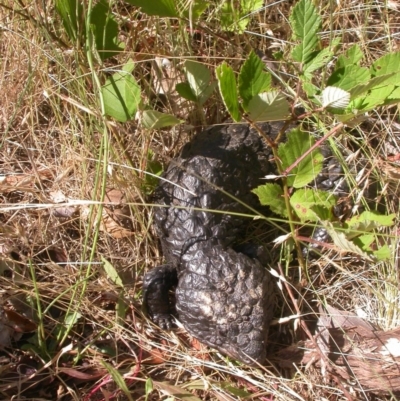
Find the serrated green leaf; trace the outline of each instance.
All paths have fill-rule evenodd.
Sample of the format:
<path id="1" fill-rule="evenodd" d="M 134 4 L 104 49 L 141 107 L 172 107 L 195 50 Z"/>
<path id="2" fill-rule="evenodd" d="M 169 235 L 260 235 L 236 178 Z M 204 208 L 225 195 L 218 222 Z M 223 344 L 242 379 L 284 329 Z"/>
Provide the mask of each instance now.
<path id="1" fill-rule="evenodd" d="M 271 121 L 278 121 L 285 120 L 289 115 L 289 104 L 286 99 L 284 95 L 280 92 L 276 91 L 267 92 L 261 93 L 253 97 L 248 104 L 248 113 L 251 120 L 260 122 Z"/>
<path id="2" fill-rule="evenodd" d="M 234 121 L 239 122 L 241 119 L 241 113 L 239 108 L 239 104 L 237 91 L 236 84 L 236 79 L 233 71 L 231 67 L 224 61 L 220 66 L 217 67 L 216 72 L 219 88 L 224 104 Z"/>
<path id="3" fill-rule="evenodd" d="M 350 99 L 350 93 L 342 89 L 336 87 L 328 86 L 323 90 L 322 95 L 322 106 L 326 108 L 328 107 L 338 109 L 345 109 L 349 105 Z"/>
<path id="4" fill-rule="evenodd" d="M 143 12 L 149 15 L 156 15 L 160 17 L 179 17 L 179 14 L 176 8 L 175 0 L 159 0 L 155 1 L 143 0 L 126 0 L 128 3 L 141 8 Z"/>
<path id="5" fill-rule="evenodd" d="M 317 217 L 318 215 L 318 220 L 332 221 L 334 218 L 334 216 L 332 208 L 328 208 L 324 206 L 318 205 L 313 205 L 315 206 L 311 206 L 312 213 L 313 211 Z"/>
<path id="6" fill-rule="evenodd" d="M 313 52 L 310 56 L 310 61 L 306 62 L 303 68 L 303 72 L 304 76 L 308 79 L 312 79 L 312 72 L 326 65 L 332 58 L 334 54 L 333 50 L 330 49 L 332 48 L 326 48 L 319 51 L 315 52 Z"/>
<path id="7" fill-rule="evenodd" d="M 386 101 L 390 96 L 393 91 L 394 91 L 395 87 L 394 85 L 388 85 L 384 86 L 370 90 L 368 94 L 364 97 L 357 98 L 350 102 L 348 109 L 353 110 L 351 109 L 356 109 L 360 111 L 366 112 L 366 111 L 374 109 L 376 107 L 384 105 Z"/>
<path id="8" fill-rule="evenodd" d="M 287 168 L 300 158 L 316 142 L 310 134 L 303 132 L 299 129 L 294 129 L 287 136 L 288 140 L 280 145 L 278 149 L 278 154 L 281 161 L 283 169 Z M 292 186 L 296 188 L 301 188 L 309 183 L 318 175 L 322 168 L 323 157 L 318 148 L 316 149 L 303 159 L 290 173 L 287 180 L 289 186 Z"/>
<path id="9" fill-rule="evenodd" d="M 346 51 L 344 55 L 339 56 L 334 69 L 338 69 L 343 68 L 350 65 L 358 65 L 360 61 L 361 61 L 363 57 L 363 53 L 358 45 L 353 45 Z"/>
<path id="10" fill-rule="evenodd" d="M 376 257 L 378 261 L 384 261 L 390 259 L 392 256 L 392 252 L 388 245 L 384 244 L 386 245 L 381 246 L 378 250 L 374 251 L 373 252 L 374 256 Z"/>
<path id="11" fill-rule="evenodd" d="M 310 82 L 306 81 L 303 81 L 302 84 L 303 89 L 306 93 L 308 97 L 312 99 L 312 101 L 317 103 L 319 105 L 321 104 L 319 100 L 316 97 L 316 96 L 320 91 L 320 89 L 316 86 Z"/>
<path id="12" fill-rule="evenodd" d="M 290 203 L 293 209 L 301 221 L 318 221 L 322 219 L 317 213 L 319 209 L 315 207 L 328 209 L 332 208 L 336 203 L 336 197 L 329 193 L 330 192 L 306 188 L 302 188 L 294 192 L 290 199 Z M 322 215 L 326 215 L 325 210 Z"/>
<path id="13" fill-rule="evenodd" d="M 365 251 L 368 251 L 372 249 L 370 249 L 370 245 L 376 240 L 376 236 L 374 234 L 370 234 L 360 235 L 358 237 L 354 238 L 349 237 L 349 236 L 346 232 L 346 238 L 351 239 L 352 239 L 355 244 Z"/>
<path id="14" fill-rule="evenodd" d="M 342 252 L 346 252 L 358 255 L 362 257 L 367 260 L 371 261 L 373 260 L 370 255 L 369 255 L 353 242 L 347 239 L 344 233 L 339 231 L 335 230 L 331 224 L 327 223 L 324 225 L 328 233 L 332 239 L 334 243 Z"/>
<path id="15" fill-rule="evenodd" d="M 143 126 L 148 129 L 158 129 L 167 127 L 171 127 L 184 122 L 184 121 L 179 119 L 172 115 L 163 113 L 153 110 L 145 110 L 143 113 L 142 120 Z"/>
<path id="16" fill-rule="evenodd" d="M 132 75 L 124 71 L 115 74 L 107 80 L 105 84 L 102 88 L 102 94 L 104 102 L 106 114 L 121 122 L 126 122 L 134 117 L 141 99 L 141 91 L 139 86 Z"/>
<path id="17" fill-rule="evenodd" d="M 350 90 L 352 100 L 364 94 L 373 89 L 376 89 L 386 85 L 389 80 L 393 77 L 395 73 L 391 73 L 386 75 L 375 77 L 370 80 L 365 84 L 361 84 L 356 86 Z"/>
<path id="18" fill-rule="evenodd" d="M 259 198 L 261 205 L 269 206 L 272 212 L 284 217 L 288 217 L 288 215 L 284 198 L 283 188 L 280 185 L 272 183 L 267 183 L 256 188 L 252 192 L 256 194 Z"/>
<path id="19" fill-rule="evenodd" d="M 241 10 L 242 14 L 244 15 L 255 12 L 261 9 L 264 5 L 264 0 L 240 0 Z"/>
<path id="20" fill-rule="evenodd" d="M 329 78 L 328 77 L 327 86 L 332 86 L 340 88 L 344 90 L 349 91 L 358 85 L 367 83 L 371 78 L 369 70 L 366 68 L 355 65 L 349 65 L 349 66 L 335 70 Z"/>
<path id="21" fill-rule="evenodd" d="M 363 211 L 360 215 L 354 216 L 346 222 L 345 227 L 351 230 L 356 230 L 362 232 L 369 232 L 377 228 L 384 227 L 389 227 L 394 225 L 394 220 L 397 216 L 393 213 L 388 215 L 382 215 L 377 212 L 373 211 Z"/>
<path id="22" fill-rule="evenodd" d="M 400 82 L 400 51 L 395 53 L 390 53 L 380 58 L 373 63 L 370 69 L 372 78 L 373 77 L 383 76 L 393 73 L 395 74 L 384 84 L 392 84 L 398 86 Z"/>
<path id="23" fill-rule="evenodd" d="M 259 9 L 263 6 L 264 2 L 263 0 L 240 0 L 240 2 L 225 1 L 222 6 L 221 11 L 221 15 L 220 20 L 222 29 L 228 31 L 234 31 L 240 34 L 245 30 L 250 20 L 247 16 L 252 13 Z"/>
<path id="24" fill-rule="evenodd" d="M 260 58 L 252 51 L 244 63 L 239 73 L 238 82 L 239 93 L 243 101 L 243 106 L 244 110 L 248 111 L 248 104 L 254 96 L 269 90 L 271 86 L 271 75 L 264 71 L 264 65 Z"/>
<path id="25" fill-rule="evenodd" d="M 197 102 L 201 105 L 208 99 L 215 87 L 215 85 L 211 84 L 211 75 L 209 70 L 204 65 L 200 63 L 187 60 L 184 64 L 184 70 L 187 81 L 190 87 L 191 91 L 195 97 Z"/>
<path id="26" fill-rule="evenodd" d="M 293 60 L 302 63 L 306 63 L 310 61 L 310 57 L 318 45 L 318 38 L 317 33 L 320 29 L 321 25 L 321 20 L 313 4 L 310 0 L 300 0 L 294 7 L 290 16 L 290 21 L 292 29 L 296 37 L 301 40 L 301 43 L 295 47 L 292 53 Z"/>
<path id="27" fill-rule="evenodd" d="M 95 36 L 96 50 L 101 60 L 104 60 L 117 54 L 122 51 L 122 47 L 118 45 L 118 40 L 119 28 L 111 11 L 109 3 L 107 0 L 100 0 L 93 8 L 91 12 L 91 22 L 92 30 Z"/>

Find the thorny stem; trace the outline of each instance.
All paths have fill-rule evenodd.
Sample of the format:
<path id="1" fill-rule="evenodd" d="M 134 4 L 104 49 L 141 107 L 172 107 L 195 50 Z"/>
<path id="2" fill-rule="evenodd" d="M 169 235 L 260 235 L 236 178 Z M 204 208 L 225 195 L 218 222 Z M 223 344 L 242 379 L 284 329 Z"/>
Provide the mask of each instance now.
<path id="1" fill-rule="evenodd" d="M 282 175 L 287 176 L 289 172 L 299 164 L 306 157 L 314 150 L 318 147 L 330 137 L 339 131 L 344 127 L 344 123 L 339 123 L 338 125 L 333 128 L 330 132 L 323 137 L 316 141 L 314 145 L 312 146 L 301 156 L 290 166 L 282 172 Z"/>
<path id="2" fill-rule="evenodd" d="M 290 204 L 290 195 L 287 183 L 287 177 L 290 171 L 301 163 L 309 154 L 323 143 L 330 137 L 341 130 L 344 126 L 344 123 L 340 123 L 333 128 L 328 134 L 316 141 L 314 145 L 311 147 L 290 166 L 284 170 L 283 169 L 277 150 L 277 146 L 281 137 L 291 123 L 295 120 L 297 121 L 322 110 L 325 108 L 319 108 L 314 110 L 292 118 L 293 119 L 286 120 L 274 142 L 256 124 L 246 117 L 244 118 L 265 140 L 272 150 L 279 173 L 282 177 L 285 204 L 289 219 L 289 225 L 295 245 L 298 257 L 299 264 L 304 272 L 305 270 L 305 261 L 303 257 L 300 241 L 296 234 L 297 230 L 295 224 L 297 220 L 293 212 L 293 210 Z"/>
<path id="3" fill-rule="evenodd" d="M 287 129 L 292 122 L 292 120 L 287 120 L 282 127 L 279 132 L 274 142 L 252 121 L 245 117 L 244 118 L 253 128 L 257 130 L 260 135 L 264 138 L 272 150 L 279 174 L 282 175 L 284 198 L 285 204 L 289 219 L 288 220 L 290 229 L 295 245 L 297 253 L 299 264 L 304 272 L 305 270 L 305 262 L 303 257 L 302 252 L 301 246 L 296 234 L 297 230 L 296 225 L 297 220 L 293 212 L 293 210 L 290 204 L 290 198 L 289 189 L 287 183 L 287 178 L 283 172 L 282 164 L 279 157 L 278 153 L 277 146 L 281 137 Z"/>
<path id="4" fill-rule="evenodd" d="M 267 142 L 268 146 L 270 146 L 273 151 L 276 147 L 276 143 L 270 139 L 268 135 L 261 130 L 260 127 L 248 118 L 249 117 L 243 116 L 244 120 L 253 128 L 257 131 L 262 138 Z M 275 152 L 274 155 L 275 157 Z"/>

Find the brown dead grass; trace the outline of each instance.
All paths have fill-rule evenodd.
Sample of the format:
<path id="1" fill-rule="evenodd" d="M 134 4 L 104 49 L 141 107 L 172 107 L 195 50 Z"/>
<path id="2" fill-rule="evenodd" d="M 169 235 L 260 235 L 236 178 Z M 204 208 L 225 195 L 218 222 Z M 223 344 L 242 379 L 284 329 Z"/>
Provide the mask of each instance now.
<path id="1" fill-rule="evenodd" d="M 148 321 L 141 312 L 141 282 L 144 271 L 161 263 L 162 259 L 151 225 L 151 212 L 143 185 L 148 151 L 152 150 L 159 160 L 166 161 L 175 155 L 190 133 L 202 124 L 221 122 L 226 117 L 217 95 L 202 110 L 178 109 L 188 125 L 168 131 L 147 132 L 134 122 L 122 125 L 104 121 L 101 117 L 95 88 L 82 54 L 66 48 L 48 33 L 59 28 L 51 2 L 46 1 L 46 10 L 33 3 L 26 7 L 19 1 L 4 0 L 0 5 L 1 36 L 0 47 L 0 124 L 2 135 L 0 158 L 0 222 L 0 301 L 0 365 L 0 393 L 3 398 L 38 398 L 52 400 L 127 399 L 118 380 L 123 377 L 133 400 L 144 400 L 151 378 L 154 389 L 147 399 L 156 400 L 190 391 L 196 399 L 213 400 L 254 399 L 299 400 L 344 400 L 341 387 L 314 367 L 278 371 L 272 363 L 265 368 L 252 369 L 230 362 L 188 337 L 182 327 L 171 333 L 162 332 Z M 285 51 L 290 40 L 287 20 L 290 4 L 286 2 L 269 6 L 255 15 L 245 35 L 235 35 L 220 31 L 216 14 L 211 14 L 191 40 L 188 27 L 153 18 L 137 20 L 134 9 L 118 1 L 114 9 L 125 20 L 121 35 L 126 44 L 126 52 L 95 72 L 101 76 L 106 67 L 115 67 L 132 57 L 137 64 L 135 75 L 148 99 L 154 96 L 154 57 L 166 57 L 176 65 L 188 56 L 201 61 L 212 69 L 224 59 L 237 69 L 253 47 L 269 54 L 279 50 Z M 360 310 L 383 330 L 399 326 L 399 303 L 396 227 L 381 237 L 393 247 L 393 260 L 379 265 L 344 257 L 332 250 L 310 266 L 309 277 L 300 277 L 296 268 L 287 272 L 300 302 L 300 309 L 311 319 L 317 300 L 348 311 Z M 333 34 L 343 35 L 344 44 L 359 43 L 370 61 L 390 51 L 398 50 L 400 21 L 397 11 L 372 2 L 321 2 L 326 40 Z M 389 158 L 399 152 L 398 108 L 394 107 L 372 113 L 367 123 L 357 129 L 358 137 L 342 135 L 341 146 L 350 148 L 355 140 L 370 163 L 370 176 L 386 189 L 388 211 L 398 213 L 397 189 L 400 167 Z M 296 318 L 291 318 L 271 328 L 271 360 L 274 351 L 303 337 Z M 282 291 L 276 318 L 285 318 L 297 313 L 289 296 Z M 284 63 L 273 62 L 271 66 L 282 73 L 289 88 L 296 84 Z M 124 286 L 112 281 L 112 270 L 104 268 L 104 259 L 116 270 Z M 356 392 L 344 382 L 354 399 L 373 399 L 366 393 Z M 166 111 L 176 115 L 176 104 L 163 105 Z M 104 209 L 97 204 L 102 198 Z M 110 146 L 104 149 L 105 138 Z"/>

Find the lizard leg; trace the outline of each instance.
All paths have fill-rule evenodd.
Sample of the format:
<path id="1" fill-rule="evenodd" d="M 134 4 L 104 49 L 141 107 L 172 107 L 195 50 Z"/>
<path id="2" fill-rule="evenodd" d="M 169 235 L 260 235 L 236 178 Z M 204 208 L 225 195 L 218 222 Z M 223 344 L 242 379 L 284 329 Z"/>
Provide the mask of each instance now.
<path id="1" fill-rule="evenodd" d="M 178 281 L 176 268 L 170 264 L 166 264 L 157 267 L 145 274 L 143 282 L 143 302 L 148 314 L 153 321 L 163 329 L 171 329 L 172 324 L 171 313 L 171 307 L 169 297 L 169 292 L 171 288 L 177 285 Z"/>

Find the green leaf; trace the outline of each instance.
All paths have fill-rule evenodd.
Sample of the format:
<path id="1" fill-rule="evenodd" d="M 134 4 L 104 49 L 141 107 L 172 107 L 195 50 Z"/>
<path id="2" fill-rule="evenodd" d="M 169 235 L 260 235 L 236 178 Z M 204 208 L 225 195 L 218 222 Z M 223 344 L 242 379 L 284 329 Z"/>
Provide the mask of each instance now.
<path id="1" fill-rule="evenodd" d="M 365 84 L 361 84 L 356 86 L 350 90 L 351 95 L 351 99 L 354 99 L 363 95 L 369 91 L 373 89 L 376 89 L 386 85 L 385 84 L 395 75 L 395 73 L 391 73 L 386 75 L 375 77 L 370 80 Z"/>
<path id="2" fill-rule="evenodd" d="M 223 392 L 232 395 L 232 398 L 241 399 L 245 399 L 250 400 L 252 397 L 252 393 L 247 391 L 243 389 L 240 389 L 236 387 L 232 386 L 232 384 L 227 381 L 223 381 L 225 382 L 217 382 L 213 383 L 213 387 L 219 388 L 225 391 Z"/>
<path id="3" fill-rule="evenodd" d="M 312 99 L 313 101 L 318 103 L 319 105 L 321 104 L 317 98 L 314 97 L 320 92 L 320 89 L 316 86 L 310 82 L 306 81 L 303 81 L 302 84 L 303 89 L 306 93 L 308 97 Z"/>
<path id="4" fill-rule="evenodd" d="M 315 52 L 310 55 L 310 61 L 306 62 L 303 68 L 303 72 L 304 76 L 308 79 L 312 79 L 312 75 L 311 73 L 320 68 L 326 65 L 332 58 L 334 54 L 333 50 L 330 49 L 332 48 L 325 48 L 321 50 L 316 52 Z"/>
<path id="5" fill-rule="evenodd" d="M 112 264 L 107 260 L 103 257 L 101 257 L 103 263 L 103 267 L 106 274 L 109 280 L 110 280 L 116 285 L 122 288 L 124 286 L 122 281 L 118 273 Z"/>
<path id="6" fill-rule="evenodd" d="M 311 0 L 300 0 L 294 7 L 290 16 L 290 23 L 296 38 L 301 40 L 300 44 L 296 46 L 292 52 L 292 56 L 295 62 L 308 63 L 312 54 L 318 44 L 318 38 L 317 33 L 320 29 L 321 25 L 321 20 Z"/>
<path id="7" fill-rule="evenodd" d="M 57 11 L 61 18 L 64 27 L 71 41 L 76 42 L 80 35 L 80 30 L 83 31 L 82 26 L 79 25 L 83 20 L 83 9 L 81 1 L 75 0 L 56 0 L 55 7 Z"/>
<path id="8" fill-rule="evenodd" d="M 154 389 L 153 382 L 151 379 L 152 378 L 147 378 L 145 384 L 145 401 L 147 401 L 148 397 L 153 390 Z"/>
<path id="9" fill-rule="evenodd" d="M 100 0 L 93 8 L 91 12 L 91 24 L 95 38 L 96 50 L 101 60 L 104 60 L 115 55 L 123 50 L 118 44 L 118 38 L 119 30 L 118 25 L 113 16 L 107 0 Z"/>
<path id="10" fill-rule="evenodd" d="M 339 56 L 335 66 L 335 69 L 345 68 L 346 66 L 353 65 L 358 65 L 360 61 L 361 61 L 364 55 L 363 54 L 360 47 L 356 44 L 352 46 L 345 52 L 345 54 Z"/>
<path id="11" fill-rule="evenodd" d="M 194 0 L 190 2 L 186 0 L 180 0 L 178 8 L 180 16 L 187 18 L 196 19 L 198 19 L 201 15 L 207 8 L 209 6 L 209 2 L 205 0 Z"/>
<path id="12" fill-rule="evenodd" d="M 141 93 L 139 85 L 136 82 L 131 73 L 122 70 L 108 79 L 102 89 L 102 94 L 104 102 L 106 114 L 121 122 L 126 122 L 134 117 L 141 99 Z"/>
<path id="13" fill-rule="evenodd" d="M 116 322 L 122 326 L 126 323 L 126 318 L 128 310 L 129 312 L 129 307 L 124 297 L 124 295 L 123 291 L 120 291 L 118 295 L 118 300 L 116 306 L 116 318 L 117 318 Z"/>
<path id="14" fill-rule="evenodd" d="M 307 188 L 303 188 L 294 192 L 290 199 L 290 203 L 293 209 L 301 221 L 317 221 L 321 220 L 321 216 L 317 213 L 318 209 L 320 210 L 325 209 L 330 210 L 336 203 L 336 197 L 328 192 L 312 189 Z M 326 216 L 326 210 L 322 213 Z"/>
<path id="15" fill-rule="evenodd" d="M 281 159 L 283 169 L 287 168 L 300 158 L 316 142 L 310 134 L 303 132 L 299 129 L 292 130 L 287 136 L 288 140 L 284 143 L 280 144 L 278 151 L 279 158 Z M 321 172 L 323 157 L 318 148 L 316 149 L 307 156 L 291 171 L 287 181 L 289 186 L 293 186 L 295 188 L 299 188 L 303 187 L 312 181 Z"/>
<path id="16" fill-rule="evenodd" d="M 132 73 L 135 67 L 135 64 L 133 60 L 129 58 L 125 65 L 123 65 L 122 70 L 123 71 L 128 73 Z"/>
<path id="17" fill-rule="evenodd" d="M 158 160 L 154 158 L 154 153 L 150 150 L 148 151 L 147 160 L 146 170 L 145 179 L 145 186 L 144 190 L 147 195 L 150 195 L 154 190 L 159 180 L 159 176 L 161 176 L 163 169 L 162 164 Z"/>
<path id="18" fill-rule="evenodd" d="M 243 101 L 243 106 L 244 110 L 248 111 L 248 104 L 254 96 L 269 90 L 271 86 L 271 74 L 264 71 L 264 65 L 260 58 L 252 50 L 249 56 L 244 63 L 239 74 L 238 81 L 238 85 L 239 93 Z"/>
<path id="19" fill-rule="evenodd" d="M 289 115 L 289 105 L 285 97 L 281 92 L 275 91 L 261 93 L 255 96 L 251 99 L 248 105 L 248 110 L 249 116 L 252 121 L 256 121 L 260 122 L 267 121 L 278 121 L 285 120 Z"/>
<path id="20" fill-rule="evenodd" d="M 179 95 L 186 99 L 190 101 L 196 102 L 197 100 L 196 96 L 194 95 L 190 86 L 188 82 L 180 82 L 182 83 L 178 83 L 175 88 Z"/>
<path id="21" fill-rule="evenodd" d="M 356 109 L 364 112 L 370 110 L 374 109 L 376 107 L 384 105 L 386 101 L 394 90 L 395 89 L 394 85 L 390 85 L 384 86 L 370 90 L 368 94 L 364 97 L 355 99 L 350 103 L 348 109 Z"/>
<path id="22" fill-rule="evenodd" d="M 269 206 L 272 212 L 287 218 L 288 214 L 284 198 L 284 193 L 282 188 L 280 185 L 273 183 L 267 183 L 256 188 L 252 192 L 256 194 L 259 198 L 261 205 Z"/>
<path id="23" fill-rule="evenodd" d="M 360 215 L 354 216 L 346 222 L 345 227 L 352 231 L 356 230 L 362 232 L 369 232 L 377 228 L 384 227 L 389 227 L 394 225 L 394 220 L 396 217 L 395 213 L 387 215 L 382 215 L 377 212 L 373 211 L 363 211 Z"/>
<path id="24" fill-rule="evenodd" d="M 211 75 L 209 70 L 202 64 L 197 62 L 189 61 L 190 60 L 184 62 L 184 70 L 186 78 L 192 93 L 199 104 L 203 105 L 210 96 L 215 88 L 215 84 L 211 84 Z"/>
<path id="25" fill-rule="evenodd" d="M 82 316 L 79 312 L 71 312 L 67 314 L 64 319 L 64 324 L 68 327 L 66 327 L 68 330 L 74 326 L 79 320 Z"/>
<path id="26" fill-rule="evenodd" d="M 370 69 L 372 77 L 382 76 L 394 73 L 394 74 L 385 84 L 392 84 L 398 86 L 400 85 L 400 51 L 395 53 L 390 53 L 380 58 L 373 63 Z"/>
<path id="27" fill-rule="evenodd" d="M 145 110 L 143 113 L 142 122 L 145 128 L 152 129 L 157 129 L 174 126 L 183 122 L 185 122 L 177 118 L 172 115 L 163 113 L 153 110 Z"/>
<path id="28" fill-rule="evenodd" d="M 359 237 L 351 238 L 346 232 L 346 238 L 351 239 L 353 239 L 353 242 L 365 251 L 371 250 L 370 247 L 370 246 L 374 241 L 376 238 L 377 237 L 373 234 L 368 234 L 357 236 Z"/>
<path id="29" fill-rule="evenodd" d="M 240 2 L 226 1 L 223 4 L 221 8 L 221 15 L 220 19 L 221 23 L 221 29 L 228 31 L 234 31 L 240 34 L 244 32 L 250 20 L 247 16 L 263 7 L 264 1 L 262 0 L 240 0 Z"/>
<path id="30" fill-rule="evenodd" d="M 149 15 L 153 15 L 161 17 L 169 17 L 176 18 L 181 17 L 195 19 L 199 18 L 209 5 L 209 2 L 202 0 L 193 0 L 189 2 L 186 0 L 158 0 L 154 1 L 142 0 L 125 0 L 129 3 L 135 6 L 140 7 L 143 12 Z"/>
<path id="31" fill-rule="evenodd" d="M 312 212 L 317 216 L 319 221 L 325 220 L 323 221 L 331 221 L 335 218 L 334 217 L 333 211 L 331 207 L 327 207 L 323 205 L 315 205 L 311 206 L 311 208 Z M 336 204 L 336 200 L 335 198 L 335 202 Z"/>
<path id="32" fill-rule="evenodd" d="M 79 312 L 75 311 L 73 312 L 68 312 L 65 316 L 62 323 L 57 324 L 55 329 L 52 334 L 57 341 L 58 344 L 65 339 L 68 334 L 81 318 L 82 316 Z"/>
<path id="33" fill-rule="evenodd" d="M 392 99 L 396 100 L 394 99 L 400 99 L 400 87 L 397 87 L 388 97 L 388 99 L 392 100 Z"/>
<path id="34" fill-rule="evenodd" d="M 190 392 L 176 385 L 173 385 L 166 381 L 164 382 L 153 381 L 153 383 L 154 387 L 160 390 L 165 394 L 166 394 L 170 395 L 173 400 L 180 399 L 178 400 L 191 401 L 201 401 L 201 399 L 197 397 Z"/>
<path id="35" fill-rule="evenodd" d="M 388 245 L 384 244 L 386 245 L 381 246 L 378 250 L 374 251 L 373 252 L 374 256 L 376 257 L 378 261 L 384 261 L 390 259 L 392 256 L 392 252 Z"/>
<path id="36" fill-rule="evenodd" d="M 350 93 L 342 89 L 336 87 L 328 86 L 323 90 L 322 95 L 322 106 L 325 108 L 345 109 L 349 105 L 350 99 Z"/>
<path id="37" fill-rule="evenodd" d="M 241 119 L 241 113 L 239 108 L 238 93 L 237 95 L 236 81 L 234 73 L 231 67 L 224 61 L 220 66 L 217 67 L 216 72 L 219 88 L 224 104 L 234 121 L 239 122 Z"/>
<path id="38" fill-rule="evenodd" d="M 345 234 L 334 229 L 332 225 L 326 222 L 324 225 L 328 233 L 332 239 L 334 243 L 343 253 L 348 252 L 360 256 L 366 260 L 370 261 L 374 260 L 365 252 L 357 245 L 353 242 L 346 238 Z"/>
<path id="39" fill-rule="evenodd" d="M 109 364 L 104 361 L 101 361 L 102 365 L 106 368 L 111 377 L 118 387 L 125 395 L 129 401 L 133 401 L 133 399 L 131 395 L 131 393 L 126 383 L 124 378 L 119 371 Z"/>
<path id="40" fill-rule="evenodd" d="M 366 68 L 355 65 L 349 65 L 349 66 L 335 70 L 329 78 L 326 85 L 329 86 L 334 86 L 340 88 L 344 90 L 349 91 L 358 85 L 367 83 L 371 78 L 369 70 Z"/>
<path id="41" fill-rule="evenodd" d="M 143 12 L 149 15 L 155 15 L 161 17 L 179 17 L 179 14 L 176 9 L 175 0 L 125 0 L 129 3 L 133 5 L 141 8 Z"/>

